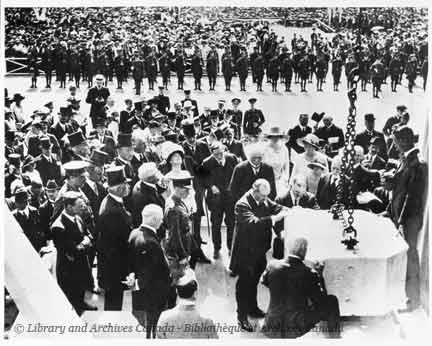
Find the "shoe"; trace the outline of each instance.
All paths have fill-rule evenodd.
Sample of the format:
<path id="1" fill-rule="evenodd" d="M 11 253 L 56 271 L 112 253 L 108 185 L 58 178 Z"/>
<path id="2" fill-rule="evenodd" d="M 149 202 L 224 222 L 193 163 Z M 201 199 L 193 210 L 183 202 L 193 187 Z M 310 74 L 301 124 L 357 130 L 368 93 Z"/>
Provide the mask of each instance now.
<path id="1" fill-rule="evenodd" d="M 203 254 L 197 258 L 197 262 L 199 263 L 210 264 L 212 263 L 210 259 L 208 258 Z"/>
<path id="2" fill-rule="evenodd" d="M 241 330 L 249 332 L 253 332 L 254 328 L 253 327 L 247 319 L 247 318 L 243 319 L 238 319 L 238 325 L 241 329 Z"/>
<path id="3" fill-rule="evenodd" d="M 83 310 L 94 311 L 98 310 L 99 309 L 95 306 L 87 303 L 88 302 L 83 302 L 81 307 Z"/>
<path id="4" fill-rule="evenodd" d="M 251 317 L 256 318 L 261 318 L 265 317 L 265 313 L 259 308 L 257 307 L 247 314 Z"/>
<path id="5" fill-rule="evenodd" d="M 213 259 L 214 259 L 216 260 L 220 258 L 220 254 L 219 250 L 215 250 L 213 255 Z"/>

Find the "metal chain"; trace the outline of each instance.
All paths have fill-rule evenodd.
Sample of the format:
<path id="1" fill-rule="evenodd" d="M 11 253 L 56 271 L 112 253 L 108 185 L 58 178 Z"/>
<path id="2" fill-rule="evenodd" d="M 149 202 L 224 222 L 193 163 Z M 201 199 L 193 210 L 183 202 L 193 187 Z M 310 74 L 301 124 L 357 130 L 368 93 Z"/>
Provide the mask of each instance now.
<path id="1" fill-rule="evenodd" d="M 345 143 L 343 152 L 341 168 L 341 175 L 337 189 L 337 213 L 342 223 L 344 229 L 351 227 L 354 222 L 353 209 L 354 204 L 353 187 L 354 180 L 352 174 L 355 161 L 355 156 L 354 143 L 356 132 L 356 108 L 353 108 L 349 113 L 347 123 L 345 137 Z M 348 181 L 348 204 L 346 207 L 348 214 L 347 220 L 345 220 L 342 214 L 343 204 L 343 199 L 345 192 L 345 188 L 347 185 Z"/>

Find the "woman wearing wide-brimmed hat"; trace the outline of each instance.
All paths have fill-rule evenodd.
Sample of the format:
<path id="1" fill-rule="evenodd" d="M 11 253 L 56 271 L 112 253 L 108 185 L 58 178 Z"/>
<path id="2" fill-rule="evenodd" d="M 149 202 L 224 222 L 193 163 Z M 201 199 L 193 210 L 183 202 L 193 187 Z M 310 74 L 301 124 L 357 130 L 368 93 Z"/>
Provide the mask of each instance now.
<path id="1" fill-rule="evenodd" d="M 328 173 L 328 160 L 327 156 L 319 152 L 319 146 L 320 140 L 315 134 L 309 134 L 304 137 L 297 140 L 297 144 L 305 149 L 305 152 L 297 155 L 293 161 L 294 166 L 292 171 L 291 178 L 295 176 L 300 175 L 306 176 L 307 180 L 312 177 L 312 170 L 307 166 L 312 162 L 316 163 L 320 163 L 324 168 L 322 173 Z"/>
<path id="2" fill-rule="evenodd" d="M 288 189 L 289 171 L 289 166 L 290 162 L 288 150 L 284 144 L 287 139 L 287 137 L 283 132 L 280 127 L 272 127 L 265 135 L 268 141 L 265 145 L 264 152 L 263 162 L 264 162 L 272 167 L 274 172 L 276 187 L 276 191 L 277 195 L 282 195 Z"/>

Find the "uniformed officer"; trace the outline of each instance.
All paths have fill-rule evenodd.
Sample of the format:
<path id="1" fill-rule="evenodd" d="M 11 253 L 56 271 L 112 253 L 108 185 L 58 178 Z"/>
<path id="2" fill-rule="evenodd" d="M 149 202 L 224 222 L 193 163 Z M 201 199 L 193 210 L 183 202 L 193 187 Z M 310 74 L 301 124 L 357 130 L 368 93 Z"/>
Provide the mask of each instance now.
<path id="1" fill-rule="evenodd" d="M 201 53 L 198 46 L 195 46 L 194 54 L 192 55 L 191 62 L 191 71 L 193 75 L 195 85 L 194 90 L 200 90 L 201 92 L 201 80 L 203 73 L 203 63 Z"/>
<path id="2" fill-rule="evenodd" d="M 288 55 L 284 57 L 281 62 L 281 77 L 283 80 L 285 84 L 285 91 L 290 92 L 291 90 L 291 84 L 293 72 L 293 61 L 291 58 L 289 54 L 286 54 Z"/>
<path id="3" fill-rule="evenodd" d="M 326 76 L 328 68 L 328 63 L 324 55 L 322 54 L 321 54 L 316 63 L 315 70 L 315 72 L 317 80 L 317 91 L 321 91 L 322 93 L 322 86 Z"/>
<path id="4" fill-rule="evenodd" d="M 162 83 L 165 88 L 165 90 L 168 90 L 167 85 L 168 87 L 168 81 L 170 76 L 171 68 L 171 61 L 169 52 L 167 50 L 163 50 L 159 58 L 159 68 L 161 75 L 162 79 Z"/>
<path id="5" fill-rule="evenodd" d="M 245 112 L 244 117 L 243 127 L 243 131 L 244 135 L 248 135 L 250 136 L 257 137 L 261 131 L 260 127 L 265 121 L 264 115 L 261 110 L 255 108 L 255 104 L 257 100 L 256 98 L 250 98 L 249 101 L 251 108 Z"/>
<path id="6" fill-rule="evenodd" d="M 279 78 L 279 60 L 278 56 L 274 55 L 270 60 L 268 64 L 268 75 L 271 81 L 272 86 L 272 90 L 273 92 L 277 92 L 277 82 Z"/>
<path id="7" fill-rule="evenodd" d="M 216 82 L 217 74 L 219 70 L 219 61 L 218 54 L 214 46 L 212 44 L 212 48 L 209 52 L 207 56 L 206 63 L 206 69 L 209 82 L 209 90 L 212 91 L 214 90 Z"/>
<path id="8" fill-rule="evenodd" d="M 261 53 L 257 52 L 257 54 L 254 60 L 252 68 L 253 73 L 255 77 L 255 80 L 257 84 L 257 91 L 263 91 L 262 88 L 262 84 L 264 76 L 264 71 L 265 63 L 263 55 Z"/>
<path id="9" fill-rule="evenodd" d="M 144 77 L 144 64 L 142 60 L 139 55 L 138 51 L 134 52 L 134 57 L 132 63 L 132 76 L 134 80 L 135 84 L 135 93 L 136 95 L 140 95 L 141 91 L 141 87 L 142 81 Z"/>
<path id="10" fill-rule="evenodd" d="M 236 69 L 239 76 L 240 84 L 240 91 L 246 91 L 245 86 L 248 73 L 248 67 L 249 67 L 247 54 L 245 49 L 243 48 L 242 48 L 240 56 L 237 60 L 236 63 Z"/>
<path id="11" fill-rule="evenodd" d="M 238 98 L 233 98 L 231 101 L 232 105 L 232 109 L 228 109 L 227 112 L 231 116 L 232 122 L 236 124 L 237 131 L 236 132 L 236 139 L 241 139 L 242 129 L 243 113 L 238 107 L 241 102 L 242 101 Z"/>
<path id="12" fill-rule="evenodd" d="M 184 80 L 184 76 L 186 67 L 185 64 L 185 59 L 184 50 L 185 49 L 181 48 L 180 49 L 176 51 L 176 53 L 174 63 L 178 81 L 178 88 L 179 90 L 183 90 Z"/>
<path id="13" fill-rule="evenodd" d="M 333 87 L 334 91 L 338 91 L 338 86 L 340 83 L 340 79 L 342 71 L 342 67 L 343 63 L 341 58 L 339 54 L 337 54 L 334 58 L 332 62 L 332 67 L 333 83 Z"/>
<path id="14" fill-rule="evenodd" d="M 233 72 L 233 59 L 230 51 L 230 47 L 226 45 L 225 50 L 225 51 L 222 56 L 222 73 L 224 77 L 225 83 L 226 91 L 230 91 L 231 83 Z"/>
<path id="15" fill-rule="evenodd" d="M 146 57 L 145 62 L 145 70 L 147 75 L 149 86 L 149 90 L 154 90 L 154 84 L 156 80 L 157 76 L 157 61 L 155 53 L 155 47 L 153 47 L 149 55 Z"/>
<path id="16" fill-rule="evenodd" d="M 381 85 L 384 77 L 384 66 L 381 60 L 381 58 L 377 58 L 371 67 L 371 76 L 373 87 L 373 97 L 375 98 L 379 98 L 378 93 L 381 89 Z"/>
<path id="17" fill-rule="evenodd" d="M 389 71 L 391 79 L 391 86 L 392 92 L 396 92 L 396 88 L 398 83 L 399 77 L 403 70 L 402 62 L 401 62 L 399 54 L 394 54 L 390 61 L 389 66 Z"/>

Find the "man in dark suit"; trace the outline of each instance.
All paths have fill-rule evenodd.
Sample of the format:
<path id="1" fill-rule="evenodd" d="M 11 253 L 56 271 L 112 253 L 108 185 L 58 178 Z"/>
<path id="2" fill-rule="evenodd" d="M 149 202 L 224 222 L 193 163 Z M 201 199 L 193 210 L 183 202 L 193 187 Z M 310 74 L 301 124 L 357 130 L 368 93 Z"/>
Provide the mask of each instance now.
<path id="1" fill-rule="evenodd" d="M 130 255 L 130 273 L 127 278 L 128 286 L 135 288 L 132 292 L 132 312 L 142 326 L 146 326 L 146 334 L 147 338 L 156 337 L 156 328 L 159 317 L 161 313 L 166 307 L 171 287 L 171 279 L 169 267 L 160 243 L 161 239 L 157 236 L 157 229 L 159 229 L 163 221 L 163 209 L 159 206 L 155 204 L 147 204 L 142 211 L 142 222 L 139 227 L 133 230 L 128 239 Z"/>
<path id="2" fill-rule="evenodd" d="M 166 115 L 168 112 L 170 108 L 170 101 L 168 96 L 165 96 L 163 92 L 164 88 L 163 86 L 159 86 L 159 95 L 154 97 L 153 99 L 155 100 L 157 104 L 157 108 L 160 113 Z"/>
<path id="3" fill-rule="evenodd" d="M 52 153 L 52 144 L 49 138 L 45 136 L 40 138 L 40 145 L 42 152 L 40 155 L 35 158 L 35 168 L 39 173 L 42 181 L 45 186 L 48 180 L 53 179 L 59 184 L 61 180 L 61 166 L 60 162 L 56 159 Z"/>
<path id="4" fill-rule="evenodd" d="M 297 153 L 302 153 L 304 152 L 304 148 L 298 145 L 297 140 L 306 136 L 307 134 L 312 133 L 312 127 L 308 126 L 309 116 L 308 114 L 300 114 L 299 119 L 299 125 L 297 125 L 293 128 L 289 130 L 288 135 L 289 133 L 289 141 L 287 142 L 287 146 L 290 150 L 290 148 L 294 149 Z"/>
<path id="5" fill-rule="evenodd" d="M 192 103 L 194 116 L 195 117 L 199 116 L 199 114 L 198 105 L 196 100 L 191 99 L 190 94 L 191 96 L 191 91 L 189 90 L 184 90 L 185 97 L 186 98 L 181 101 L 182 108 L 184 105 L 185 101 L 189 100 Z"/>
<path id="6" fill-rule="evenodd" d="M 262 162 L 263 158 L 263 152 L 262 145 L 254 144 L 249 147 L 249 159 L 240 163 L 235 167 L 230 184 L 230 189 L 235 203 L 237 201 L 251 188 L 253 182 L 260 178 L 267 180 L 271 186 L 269 198 L 273 200 L 276 196 L 276 189 L 273 168 L 265 163 Z"/>
<path id="7" fill-rule="evenodd" d="M 303 208 L 315 209 L 319 209 L 317 201 L 314 195 L 306 191 L 306 177 L 298 175 L 292 178 L 291 183 L 291 187 L 289 191 L 287 191 L 285 195 L 276 198 L 275 202 L 286 207 L 291 208 L 295 206 L 299 206 Z"/>
<path id="8" fill-rule="evenodd" d="M 63 195 L 65 209 L 53 223 L 51 229 L 55 246 L 57 250 L 56 272 L 58 284 L 78 314 L 81 315 L 84 310 L 97 310 L 97 308 L 88 304 L 84 301 L 85 291 L 92 288 L 92 281 L 91 268 L 88 259 L 88 253 L 93 245 L 93 239 L 82 219 L 78 216 L 85 203 L 79 192 L 69 191 Z"/>
<path id="9" fill-rule="evenodd" d="M 376 170 L 384 170 L 386 167 L 386 162 L 379 154 L 381 139 L 377 137 L 375 137 L 371 139 L 369 148 L 369 152 L 365 155 L 365 159 L 363 162 L 364 166 L 371 169 Z"/>
<path id="10" fill-rule="evenodd" d="M 248 315 L 252 317 L 261 318 L 265 316 L 264 312 L 257 306 L 257 286 L 260 278 L 266 266 L 266 253 L 270 248 L 272 236 L 272 228 L 287 215 L 286 210 L 283 210 L 284 207 L 271 201 L 268 197 L 271 191 L 269 182 L 264 179 L 259 179 L 253 183 L 252 188 L 248 191 L 239 199 L 235 205 L 235 214 L 236 224 L 234 234 L 231 259 L 229 268 L 234 275 L 238 275 L 236 286 L 237 316 L 240 328 L 246 331 L 254 331 L 248 320 Z M 275 229 L 276 236 L 280 236 L 281 228 Z"/>
<path id="11" fill-rule="evenodd" d="M 103 86 L 104 84 L 104 77 L 101 75 L 96 75 L 95 80 L 96 78 L 96 86 L 89 89 L 86 99 L 86 102 L 91 105 L 90 112 L 90 119 L 91 117 L 93 127 L 95 127 L 95 121 L 97 117 L 104 113 L 104 108 L 106 104 L 107 100 L 110 95 L 109 89 Z"/>
<path id="12" fill-rule="evenodd" d="M 289 239 L 287 259 L 271 261 L 263 274 L 263 284 L 269 288 L 270 294 L 270 301 L 267 313 L 261 331 L 270 338 L 297 338 L 309 332 L 320 321 L 327 321 L 327 330 L 330 337 L 336 338 L 340 337 L 340 316 L 338 299 L 333 295 L 327 295 L 324 281 L 322 277 L 322 266 L 316 264 L 314 269 L 309 268 L 303 263 L 307 250 L 307 240 L 303 238 Z"/>
<path id="13" fill-rule="evenodd" d="M 70 107 L 60 107 L 60 111 L 58 112 L 59 118 L 58 122 L 51 127 L 49 132 L 53 134 L 56 138 L 60 144 L 62 150 L 64 150 L 64 143 L 63 139 L 66 134 L 70 134 L 75 131 L 70 123 L 70 120 L 72 115 L 72 111 Z"/>
<path id="14" fill-rule="evenodd" d="M 52 238 L 51 235 L 50 229 L 52 222 L 52 217 L 54 209 L 54 203 L 57 198 L 59 187 L 55 180 L 49 180 L 46 184 L 44 189 L 47 196 L 46 201 L 39 207 L 39 211 L 41 223 L 42 228 L 46 234 L 48 240 Z"/>
<path id="15" fill-rule="evenodd" d="M 251 98 L 247 101 L 249 101 L 251 109 L 245 111 L 243 123 L 243 131 L 244 135 L 255 136 L 259 135 L 262 130 L 260 129 L 261 125 L 265 122 L 264 116 L 261 110 L 255 108 L 255 104 L 257 100 L 256 98 Z"/>
<path id="16" fill-rule="evenodd" d="M 210 147 L 212 155 L 204 160 L 201 168 L 203 176 L 203 181 L 207 191 L 207 197 L 206 201 L 211 212 L 212 238 L 214 249 L 213 259 L 217 259 L 220 257 L 221 241 L 221 228 L 223 217 L 227 228 L 227 247 L 230 254 L 232 239 L 234 228 L 234 202 L 229 190 L 229 186 L 233 171 L 238 162 L 235 156 L 225 152 L 226 148 L 221 142 L 214 142 Z"/>
<path id="17" fill-rule="evenodd" d="M 322 175 L 319 180 L 317 189 L 316 198 L 320 209 L 328 210 L 336 203 L 338 198 L 337 193 L 340 182 L 341 167 L 342 163 L 340 156 L 336 156 L 332 162 L 332 170 L 330 173 Z M 346 195 L 349 189 L 345 188 L 343 190 L 345 194 L 343 200 L 339 202 L 343 204 L 347 203 Z"/>
<path id="18" fill-rule="evenodd" d="M 326 146 L 326 154 L 331 157 L 333 157 L 337 155 L 340 148 L 344 146 L 344 134 L 342 129 L 333 124 L 333 118 L 326 114 L 323 118 L 323 123 L 324 125 L 320 127 L 315 131 L 315 135 L 322 140 L 323 140 Z"/>
<path id="19" fill-rule="evenodd" d="M 144 207 L 150 204 L 155 204 L 164 209 L 165 201 L 161 194 L 159 193 L 158 188 L 162 175 L 154 162 L 147 162 L 142 164 L 138 170 L 138 174 L 139 180 L 133 188 L 131 197 L 132 201 L 132 207 L 131 214 L 132 212 L 133 225 L 135 228 L 140 226 L 142 221 L 141 216 Z M 158 229 L 158 235 L 162 236 L 161 230 Z"/>
<path id="20" fill-rule="evenodd" d="M 12 213 L 15 218 L 20 226 L 23 232 L 30 242 L 35 250 L 39 252 L 42 247 L 46 246 L 47 241 L 47 237 L 46 230 L 42 226 L 39 211 L 35 208 L 29 205 L 29 195 L 26 188 L 22 187 L 18 187 L 14 193 L 15 205 L 16 209 Z"/>
<path id="21" fill-rule="evenodd" d="M 125 287 L 122 282 L 128 274 L 128 240 L 132 227 L 132 220 L 131 215 L 126 209 L 123 201 L 124 197 L 128 196 L 130 188 L 129 181 L 124 172 L 124 168 L 120 166 L 107 169 L 106 172 L 108 187 L 108 194 L 101 203 L 98 220 L 96 227 L 96 231 L 98 235 L 97 247 L 98 253 L 98 278 L 100 286 L 105 290 L 105 295 L 104 310 L 114 310 L 121 311 L 123 303 L 123 291 Z"/>
<path id="22" fill-rule="evenodd" d="M 107 153 L 109 157 L 109 161 L 111 161 L 115 158 L 116 154 L 115 141 L 110 132 L 111 131 L 107 131 L 106 119 L 99 118 L 95 120 L 95 130 L 89 133 L 89 139 L 97 139 L 102 145 L 100 149 L 106 153 Z"/>
<path id="23" fill-rule="evenodd" d="M 134 115 L 133 103 L 131 99 L 125 99 L 125 102 L 126 108 L 120 112 L 119 128 L 119 132 L 122 133 L 126 133 L 131 132 L 131 130 L 129 124 L 129 119 L 130 119 L 135 116 Z"/>
<path id="24" fill-rule="evenodd" d="M 394 141 L 400 152 L 403 153 L 403 159 L 399 167 L 390 182 L 392 194 L 390 206 L 391 218 L 396 226 L 403 235 L 409 247 L 407 255 L 408 259 L 407 265 L 406 288 L 406 294 L 408 298 L 407 309 L 412 310 L 418 307 L 420 303 L 420 281 L 419 276 L 420 268 L 419 257 L 417 249 L 418 235 L 423 225 L 423 220 L 428 190 L 428 165 L 418 157 L 419 151 L 414 145 L 415 141 L 415 137 L 411 128 L 404 126 L 394 132 Z"/>
<path id="25" fill-rule="evenodd" d="M 373 114 L 369 113 L 365 115 L 365 124 L 366 130 L 358 134 L 355 139 L 355 144 L 360 145 L 363 149 L 365 154 L 367 154 L 369 150 L 370 143 L 373 138 L 377 138 L 375 145 L 379 147 L 378 155 L 386 161 L 387 159 L 387 146 L 385 141 L 384 134 L 375 130 L 375 118 Z"/>
<path id="26" fill-rule="evenodd" d="M 227 149 L 230 153 L 235 155 L 239 161 L 243 161 L 247 160 L 246 153 L 245 155 L 243 144 L 238 140 L 234 139 L 234 130 L 231 128 L 226 128 L 225 133 L 225 137 L 222 142 L 227 148 Z"/>

